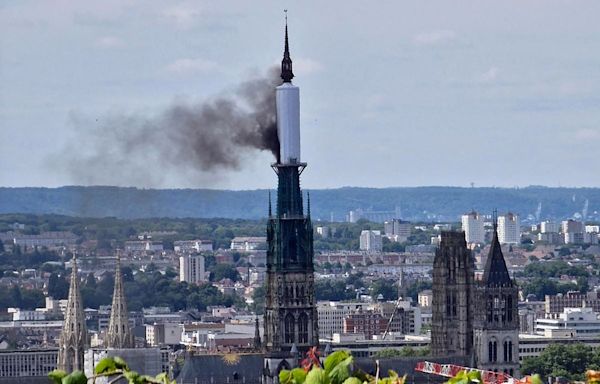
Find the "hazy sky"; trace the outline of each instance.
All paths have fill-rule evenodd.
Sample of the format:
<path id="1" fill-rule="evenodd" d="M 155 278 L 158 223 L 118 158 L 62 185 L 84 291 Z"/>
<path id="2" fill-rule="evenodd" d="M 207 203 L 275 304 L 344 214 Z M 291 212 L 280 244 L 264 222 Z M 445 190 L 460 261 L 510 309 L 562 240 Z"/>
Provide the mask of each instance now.
<path id="1" fill-rule="evenodd" d="M 102 127 L 93 125 L 116 113 L 154 116 L 178 100 L 191 103 L 231 91 L 243 80 L 261 73 L 280 60 L 283 46 L 283 8 L 288 8 L 291 50 L 296 75 L 295 83 L 301 87 L 302 158 L 310 164 L 303 177 L 303 187 L 455 185 L 498 186 L 600 186 L 600 1 L 592 1 L 298 1 L 74 1 L 3 1 L 0 9 L 0 186 L 57 186 L 69 184 L 120 184 L 150 187 L 265 188 L 277 185 L 269 164 L 273 158 L 266 152 L 247 155 L 244 169 L 200 175 L 188 169 L 177 170 L 162 163 L 160 158 L 141 166 L 140 175 L 159 175 L 126 180 L 106 174 L 81 178 L 80 165 L 64 152 L 89 147 L 93 136 L 80 134 L 82 129 L 102 138 Z M 69 167 L 59 160 L 64 158 L 72 159 Z"/>

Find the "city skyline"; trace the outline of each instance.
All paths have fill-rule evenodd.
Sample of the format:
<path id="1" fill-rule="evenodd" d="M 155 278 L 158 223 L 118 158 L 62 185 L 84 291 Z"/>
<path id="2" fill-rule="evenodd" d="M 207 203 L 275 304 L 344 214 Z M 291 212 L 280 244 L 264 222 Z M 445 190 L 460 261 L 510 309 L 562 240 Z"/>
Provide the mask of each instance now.
<path id="1" fill-rule="evenodd" d="M 78 184 L 247 189 L 270 187 L 275 177 L 264 164 L 274 161 L 268 152 L 245 152 L 241 168 L 207 173 L 189 167 L 133 160 L 121 168 L 126 178 L 115 178 L 109 155 L 105 158 L 108 172 L 100 176 L 94 169 L 72 172 L 93 142 L 104 135 L 102 122 L 119 113 L 128 116 L 156 116 L 176 102 L 194 103 L 227 92 L 276 65 L 283 48 L 279 37 L 283 27 L 283 8 L 288 6 L 298 84 L 302 87 L 301 112 L 303 158 L 311 164 L 320 164 L 305 175 L 302 185 L 308 188 L 331 188 L 345 185 L 375 187 L 432 185 L 521 186 L 531 185 L 600 187 L 600 177 L 593 170 L 600 138 L 598 93 L 600 87 L 594 38 L 600 30 L 594 19 L 594 2 L 546 2 L 487 4 L 461 2 L 459 6 L 438 2 L 432 5 L 383 3 L 376 7 L 359 3 L 255 4 L 165 3 L 105 2 L 98 4 L 44 3 L 13 3 L 0 7 L 2 25 L 0 78 L 4 85 L 0 93 L 0 139 L 9 144 L 0 156 L 0 186 L 54 186 Z"/>

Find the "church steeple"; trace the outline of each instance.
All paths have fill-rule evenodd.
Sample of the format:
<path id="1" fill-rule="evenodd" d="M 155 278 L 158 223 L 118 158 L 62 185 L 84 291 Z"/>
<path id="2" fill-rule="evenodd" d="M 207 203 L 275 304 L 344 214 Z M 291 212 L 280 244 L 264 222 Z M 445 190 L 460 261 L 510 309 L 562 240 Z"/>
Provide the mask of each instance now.
<path id="1" fill-rule="evenodd" d="M 497 222 L 497 214 L 494 210 L 493 219 L 493 237 L 490 248 L 484 271 L 483 280 L 484 284 L 491 286 L 512 286 L 512 281 L 509 274 L 498 237 Z"/>
<path id="2" fill-rule="evenodd" d="M 122 280 L 122 276 L 120 262 L 120 255 L 118 252 L 117 254 L 114 291 L 111 309 L 111 313 L 107 335 L 105 342 L 106 347 L 111 348 L 134 348 L 133 336 L 129 324 L 128 313 Z"/>
<path id="3" fill-rule="evenodd" d="M 74 254 L 71 264 L 72 268 L 68 300 L 64 318 L 63 328 L 60 336 L 57 368 L 69 372 L 76 370 L 84 370 L 84 352 L 87 345 L 87 333 L 81 295 L 79 288 L 79 282 L 76 255 Z"/>
<path id="4" fill-rule="evenodd" d="M 291 83 L 294 76 L 292 69 L 292 61 L 290 57 L 288 37 L 287 14 L 287 10 L 285 10 L 286 15 L 285 34 L 284 56 L 282 61 L 281 68 L 281 77 L 284 83 Z"/>

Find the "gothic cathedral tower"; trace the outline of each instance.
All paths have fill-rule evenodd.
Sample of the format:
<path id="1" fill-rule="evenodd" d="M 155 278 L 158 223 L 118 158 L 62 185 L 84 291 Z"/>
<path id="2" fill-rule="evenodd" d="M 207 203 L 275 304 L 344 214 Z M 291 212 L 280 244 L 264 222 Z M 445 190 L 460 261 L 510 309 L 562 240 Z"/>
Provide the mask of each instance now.
<path id="1" fill-rule="evenodd" d="M 476 366 L 481 369 L 506 373 L 512 376 L 518 376 L 519 362 L 519 344 L 518 288 L 509 275 L 498 238 L 497 224 L 494 220 L 494 232 L 489 254 L 486 263 L 483 278 L 476 290 L 476 300 L 478 304 L 474 319 L 474 337 L 475 359 Z"/>
<path id="2" fill-rule="evenodd" d="M 265 368 L 271 377 L 275 377 L 281 368 L 289 368 L 297 364 L 298 358 L 312 346 L 318 346 L 318 325 L 314 291 L 313 240 L 313 233 L 310 215 L 310 199 L 307 205 L 307 215 L 304 214 L 303 200 L 300 185 L 300 175 L 307 164 L 300 162 L 299 100 L 299 90 L 292 82 L 293 75 L 288 40 L 287 25 L 286 21 L 284 57 L 282 61 L 281 72 L 282 84 L 276 88 L 277 127 L 280 144 L 280 156 L 277 163 L 273 164 L 273 168 L 277 174 L 278 182 L 276 211 L 273 215 L 269 201 L 269 217 L 267 231 L 267 288 L 264 321 Z"/>
<path id="3" fill-rule="evenodd" d="M 78 271 L 76 257 L 74 256 L 72 262 L 72 268 L 68 300 L 63 327 L 59 340 L 59 346 L 57 368 L 69 372 L 76 370 L 84 371 L 84 353 L 87 346 L 87 332 L 82 304 L 81 294 L 79 288 L 79 280 L 77 274 Z"/>
<path id="4" fill-rule="evenodd" d="M 471 253 L 466 244 L 464 232 L 449 232 L 441 232 L 441 242 L 434 259 L 433 280 L 433 288 L 432 329 L 431 334 L 432 340 L 431 348 L 433 356 L 471 356 L 473 343 L 473 300 L 474 260 Z"/>

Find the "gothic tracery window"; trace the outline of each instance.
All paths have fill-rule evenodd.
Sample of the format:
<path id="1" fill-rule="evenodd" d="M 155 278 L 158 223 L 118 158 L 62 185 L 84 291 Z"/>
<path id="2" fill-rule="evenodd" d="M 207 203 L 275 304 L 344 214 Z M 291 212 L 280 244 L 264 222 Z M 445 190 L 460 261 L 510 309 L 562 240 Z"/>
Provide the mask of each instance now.
<path id="1" fill-rule="evenodd" d="M 298 323 L 299 329 L 299 343 L 308 343 L 308 316 L 304 313 L 300 315 Z"/>
<path id="2" fill-rule="evenodd" d="M 285 342 L 288 343 L 294 343 L 295 341 L 295 328 L 295 321 L 294 316 L 290 313 L 288 313 L 285 318 L 284 323 L 284 334 Z"/>
<path id="3" fill-rule="evenodd" d="M 489 362 L 496 362 L 497 360 L 497 342 L 494 338 L 488 342 L 488 358 Z"/>

